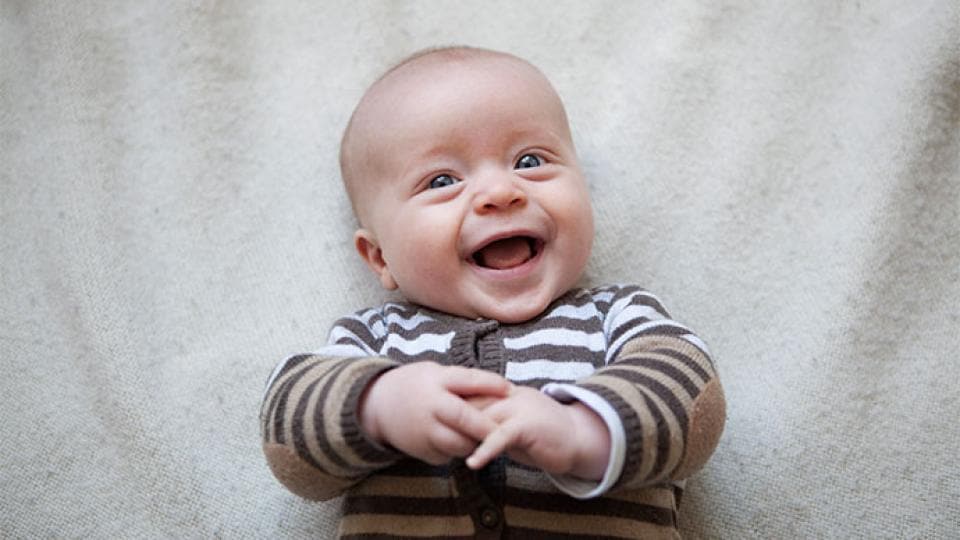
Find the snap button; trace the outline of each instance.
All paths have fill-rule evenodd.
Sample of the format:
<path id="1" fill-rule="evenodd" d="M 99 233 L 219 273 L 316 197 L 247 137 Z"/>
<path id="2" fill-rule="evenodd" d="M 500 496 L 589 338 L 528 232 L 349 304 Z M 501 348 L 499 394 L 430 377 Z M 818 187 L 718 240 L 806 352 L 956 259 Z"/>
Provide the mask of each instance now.
<path id="1" fill-rule="evenodd" d="M 485 527 L 491 529 L 496 528 L 499 524 L 501 519 L 500 514 L 495 508 L 490 507 L 486 507 L 481 511 L 480 518 L 481 524 Z"/>

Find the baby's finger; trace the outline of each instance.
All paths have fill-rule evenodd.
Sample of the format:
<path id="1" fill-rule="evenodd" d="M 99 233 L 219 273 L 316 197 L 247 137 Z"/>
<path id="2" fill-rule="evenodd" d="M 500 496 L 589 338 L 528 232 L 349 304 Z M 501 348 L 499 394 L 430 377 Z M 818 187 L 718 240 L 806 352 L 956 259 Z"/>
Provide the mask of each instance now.
<path id="1" fill-rule="evenodd" d="M 439 423 L 429 432 L 427 441 L 432 450 L 444 457 L 441 462 L 445 462 L 454 457 L 465 457 L 471 454 L 478 444 L 474 441 Z"/>
<path id="2" fill-rule="evenodd" d="M 516 414 L 522 414 L 522 412 L 518 411 L 516 405 L 511 398 L 504 398 L 490 402 L 485 402 L 483 407 L 477 407 L 482 411 L 484 416 L 497 424 L 502 424 L 507 421 Z"/>
<path id="3" fill-rule="evenodd" d="M 442 384 L 448 391 L 461 396 L 483 395 L 506 396 L 510 391 L 512 384 L 499 375 L 478 369 L 473 369 L 456 366 L 450 366 L 445 368 L 442 378 Z"/>
<path id="4" fill-rule="evenodd" d="M 486 438 L 481 443 L 466 460 L 467 466 L 475 470 L 479 469 L 483 467 L 514 444 L 517 437 L 517 432 L 508 424 L 504 424 L 494 431 Z"/>
<path id="5" fill-rule="evenodd" d="M 468 404 L 478 410 L 483 411 L 503 398 L 500 398 L 488 396 L 475 396 L 473 397 L 463 398 Z"/>
<path id="6" fill-rule="evenodd" d="M 496 423 L 477 409 L 471 406 L 465 401 L 454 396 L 450 396 L 435 411 L 435 417 L 443 424 L 457 432 L 476 441 L 481 441 L 492 431 L 497 428 Z"/>

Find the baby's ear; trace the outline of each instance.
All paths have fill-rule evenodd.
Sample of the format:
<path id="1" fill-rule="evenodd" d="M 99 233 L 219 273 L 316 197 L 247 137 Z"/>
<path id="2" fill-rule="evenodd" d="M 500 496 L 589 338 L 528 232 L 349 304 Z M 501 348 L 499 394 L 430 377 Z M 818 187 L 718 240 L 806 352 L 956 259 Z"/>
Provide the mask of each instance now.
<path id="1" fill-rule="evenodd" d="M 388 290 L 393 290 L 398 288 L 397 284 L 391 274 L 375 236 L 370 231 L 361 228 L 356 231 L 354 235 L 354 240 L 355 248 L 371 270 L 377 275 L 383 287 Z"/>

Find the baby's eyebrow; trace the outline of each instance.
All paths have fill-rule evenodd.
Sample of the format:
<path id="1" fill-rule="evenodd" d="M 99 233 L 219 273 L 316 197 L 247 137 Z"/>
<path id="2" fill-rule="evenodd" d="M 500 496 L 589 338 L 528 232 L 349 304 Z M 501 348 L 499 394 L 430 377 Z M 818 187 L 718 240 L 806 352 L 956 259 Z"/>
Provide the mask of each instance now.
<path id="1" fill-rule="evenodd" d="M 568 138 L 557 131 L 546 126 L 540 126 L 536 128 L 521 127 L 517 128 L 510 133 L 510 139 L 518 141 L 528 139 L 534 139 L 542 143 L 552 145 L 560 145 Z"/>
<path id="2" fill-rule="evenodd" d="M 424 151 L 414 155 L 414 159 L 418 161 L 423 161 L 440 159 L 455 153 L 459 150 L 453 145 L 448 142 L 430 147 Z"/>
<path id="3" fill-rule="evenodd" d="M 407 158 L 401 167 L 401 177 L 417 176 L 428 173 L 431 168 L 438 168 L 449 167 L 453 165 L 451 156 L 454 156 L 454 150 L 444 146 L 435 146 L 423 152 L 415 153 Z"/>

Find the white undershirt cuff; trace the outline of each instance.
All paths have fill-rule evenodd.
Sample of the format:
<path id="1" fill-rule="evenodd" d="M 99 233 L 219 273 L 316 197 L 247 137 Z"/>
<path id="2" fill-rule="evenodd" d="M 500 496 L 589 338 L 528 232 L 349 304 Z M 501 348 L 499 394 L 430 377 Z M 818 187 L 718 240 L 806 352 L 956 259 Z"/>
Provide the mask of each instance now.
<path id="1" fill-rule="evenodd" d="M 602 479 L 598 482 L 567 475 L 557 476 L 547 473 L 548 478 L 563 492 L 577 499 L 585 499 L 597 497 L 610 490 L 619 478 L 625 462 L 626 444 L 626 436 L 623 423 L 613 407 L 604 399 L 594 392 L 572 384 L 556 383 L 548 383 L 541 388 L 542 392 L 561 402 L 567 403 L 576 400 L 588 407 L 602 418 L 610 432 L 610 453 L 607 468 Z"/>

